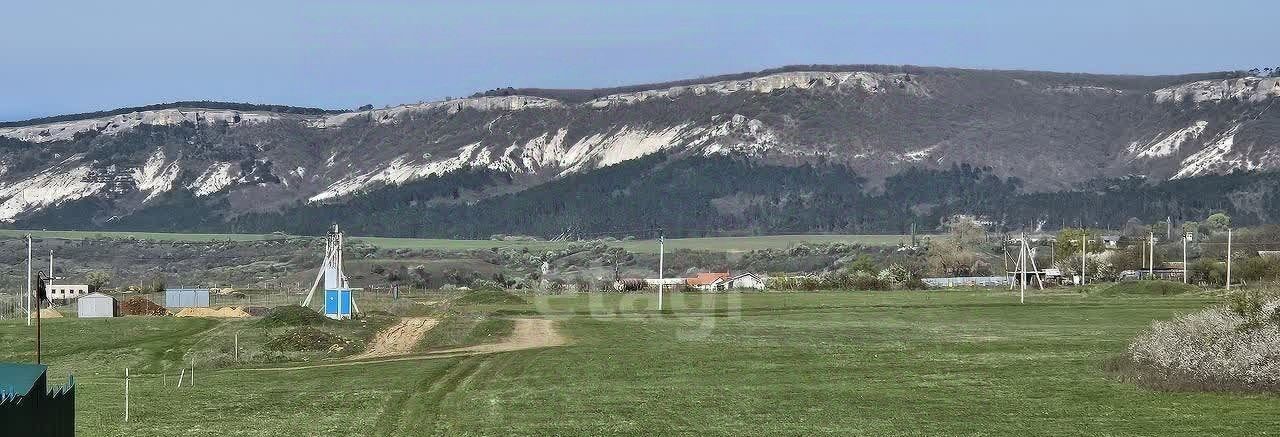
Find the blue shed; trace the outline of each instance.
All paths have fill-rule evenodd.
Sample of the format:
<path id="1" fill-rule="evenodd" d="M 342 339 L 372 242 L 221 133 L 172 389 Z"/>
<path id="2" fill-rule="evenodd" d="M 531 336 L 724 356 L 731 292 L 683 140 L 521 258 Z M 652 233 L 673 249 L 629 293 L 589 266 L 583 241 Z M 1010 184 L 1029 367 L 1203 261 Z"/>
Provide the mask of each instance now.
<path id="1" fill-rule="evenodd" d="M 325 315 L 332 319 L 350 319 L 352 314 L 352 309 L 351 290 L 347 288 L 342 288 L 338 289 L 325 289 Z"/>

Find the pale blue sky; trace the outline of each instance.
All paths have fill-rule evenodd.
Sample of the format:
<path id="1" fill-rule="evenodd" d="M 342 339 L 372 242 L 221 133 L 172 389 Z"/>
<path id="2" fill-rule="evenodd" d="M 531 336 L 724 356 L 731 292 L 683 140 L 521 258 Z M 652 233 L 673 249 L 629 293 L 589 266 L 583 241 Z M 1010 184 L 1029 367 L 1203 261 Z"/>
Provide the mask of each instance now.
<path id="1" fill-rule="evenodd" d="M 895 2 L 777 1 L 468 1 L 446 2 L 370 1 L 49 1 L 6 3 L 0 32 L 0 121 L 179 100 L 216 100 L 344 108 L 370 103 L 378 106 L 465 95 L 496 87 L 598 87 L 661 81 L 809 63 L 870 63 L 1140 74 L 1186 73 L 1280 65 L 1275 45 L 1280 41 L 1280 8 L 1275 1 L 901 1 Z"/>

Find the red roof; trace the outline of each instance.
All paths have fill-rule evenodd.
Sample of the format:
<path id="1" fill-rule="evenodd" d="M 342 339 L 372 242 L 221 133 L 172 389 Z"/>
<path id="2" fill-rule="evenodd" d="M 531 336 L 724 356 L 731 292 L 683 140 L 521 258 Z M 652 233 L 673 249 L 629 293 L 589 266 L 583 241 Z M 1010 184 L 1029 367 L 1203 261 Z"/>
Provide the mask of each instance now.
<path id="1" fill-rule="evenodd" d="M 727 272 L 720 272 L 716 273 L 700 273 L 696 275 L 696 277 L 687 279 L 686 283 L 691 286 L 709 285 L 720 279 L 727 279 L 729 275 Z"/>

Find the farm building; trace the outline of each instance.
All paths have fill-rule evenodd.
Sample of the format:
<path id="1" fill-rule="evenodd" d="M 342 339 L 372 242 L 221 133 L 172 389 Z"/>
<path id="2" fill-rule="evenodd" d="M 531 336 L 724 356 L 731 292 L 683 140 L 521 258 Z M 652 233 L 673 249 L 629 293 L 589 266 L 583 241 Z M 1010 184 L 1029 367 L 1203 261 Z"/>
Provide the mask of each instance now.
<path id="1" fill-rule="evenodd" d="M 27 436 L 74 436 L 75 398 L 74 382 L 73 378 L 65 385 L 49 391 L 47 385 L 47 366 L 36 364 L 0 363 L 0 423 L 4 431 L 4 435 Z"/>
<path id="2" fill-rule="evenodd" d="M 711 273 L 700 273 L 694 277 L 685 279 L 687 286 L 697 289 L 710 291 L 717 290 L 725 290 L 739 288 L 763 289 L 765 286 L 765 279 L 752 273 L 744 273 L 732 275 L 728 272 L 713 272 Z"/>
<path id="3" fill-rule="evenodd" d="M 1106 248 L 1117 248 L 1120 240 L 1120 236 L 1116 235 L 1105 235 L 1101 237 L 1101 238 Z"/>
<path id="4" fill-rule="evenodd" d="M 108 318 L 118 316 L 118 309 L 115 298 L 101 293 L 91 293 L 79 298 L 77 302 L 77 307 L 78 317 L 83 318 Z"/>
<path id="5" fill-rule="evenodd" d="M 753 273 L 748 272 L 722 278 L 715 281 L 711 284 L 711 289 L 716 290 L 745 289 L 765 289 L 765 279 Z"/>
<path id="6" fill-rule="evenodd" d="M 688 287 L 705 290 L 711 290 L 714 283 L 729 278 L 729 272 L 711 272 L 709 273 L 698 273 L 694 278 L 688 278 L 685 280 Z"/>
<path id="7" fill-rule="evenodd" d="M 165 290 L 165 306 L 169 308 L 204 308 L 210 306 L 209 297 L 210 289 L 175 288 Z"/>
<path id="8" fill-rule="evenodd" d="M 58 284 L 47 284 L 48 299 L 55 300 L 72 300 L 89 294 L 89 289 L 88 285 Z"/>

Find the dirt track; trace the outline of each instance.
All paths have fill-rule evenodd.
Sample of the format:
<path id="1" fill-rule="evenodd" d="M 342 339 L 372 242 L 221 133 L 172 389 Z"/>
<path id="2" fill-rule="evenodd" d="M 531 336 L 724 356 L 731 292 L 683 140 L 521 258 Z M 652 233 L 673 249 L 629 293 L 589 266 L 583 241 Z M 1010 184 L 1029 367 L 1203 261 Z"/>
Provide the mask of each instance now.
<path id="1" fill-rule="evenodd" d="M 554 321 L 542 319 L 515 319 L 515 324 L 512 335 L 500 342 L 445 350 L 436 351 L 432 353 L 458 353 L 462 352 L 479 353 L 492 353 L 553 346 L 560 346 L 567 343 L 566 339 L 558 333 L 554 326 Z"/>
<path id="2" fill-rule="evenodd" d="M 487 354 L 545 347 L 561 346 L 569 342 L 555 329 L 554 321 L 542 319 L 516 319 L 512 335 L 501 342 L 458 348 L 434 351 L 418 355 L 345 361 L 302 366 L 240 369 L 250 371 L 284 371 L 331 367 L 340 367 L 390 362 L 423 360 Z"/>
<path id="3" fill-rule="evenodd" d="M 423 317 L 411 317 L 402 319 L 395 325 L 378 333 L 365 351 L 350 358 L 355 360 L 405 355 L 412 353 L 414 347 L 425 334 L 439 323 L 438 319 Z"/>

